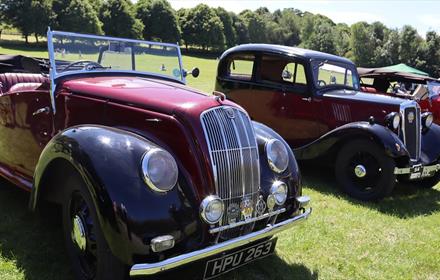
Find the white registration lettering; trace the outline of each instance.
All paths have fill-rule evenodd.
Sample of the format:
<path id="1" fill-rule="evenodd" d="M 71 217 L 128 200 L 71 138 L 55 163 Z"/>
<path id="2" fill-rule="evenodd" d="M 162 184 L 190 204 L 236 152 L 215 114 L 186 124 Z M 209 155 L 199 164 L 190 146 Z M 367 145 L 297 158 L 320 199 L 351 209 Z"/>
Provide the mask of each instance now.
<path id="1" fill-rule="evenodd" d="M 212 271 L 212 275 L 214 275 L 221 272 L 223 268 L 223 265 L 224 259 L 220 259 L 220 260 L 214 262 L 213 268 Z"/>
<path id="2" fill-rule="evenodd" d="M 229 256 L 226 258 L 224 260 L 223 266 L 221 271 L 225 271 L 226 267 L 232 263 L 234 258 L 234 256 L 230 255 L 232 256 Z"/>
<path id="3" fill-rule="evenodd" d="M 255 251 L 255 248 L 251 248 L 246 252 L 248 252 L 248 256 L 246 257 L 245 262 L 251 261 L 253 259 L 253 255 Z"/>

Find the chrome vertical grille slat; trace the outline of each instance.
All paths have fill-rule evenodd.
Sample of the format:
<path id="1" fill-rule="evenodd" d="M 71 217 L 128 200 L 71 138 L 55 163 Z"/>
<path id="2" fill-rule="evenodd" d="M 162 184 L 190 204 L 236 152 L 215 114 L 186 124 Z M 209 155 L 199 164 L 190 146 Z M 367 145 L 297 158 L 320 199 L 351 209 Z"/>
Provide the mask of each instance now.
<path id="1" fill-rule="evenodd" d="M 221 106 L 209 110 L 202 113 L 201 120 L 209 150 L 217 195 L 225 202 L 225 209 L 229 208 L 231 204 L 236 204 L 239 206 L 244 197 L 249 197 L 254 206 L 258 198 L 260 179 L 260 171 L 258 149 L 255 135 L 251 121 L 246 113 L 237 108 L 228 106 Z M 222 226 L 228 224 L 228 215 L 226 214 L 221 222 Z"/>

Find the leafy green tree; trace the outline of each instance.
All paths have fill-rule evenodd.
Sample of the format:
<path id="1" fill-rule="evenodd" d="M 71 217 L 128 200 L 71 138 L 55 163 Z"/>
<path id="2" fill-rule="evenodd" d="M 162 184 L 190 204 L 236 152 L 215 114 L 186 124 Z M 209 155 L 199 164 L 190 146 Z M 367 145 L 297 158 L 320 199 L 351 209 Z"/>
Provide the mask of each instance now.
<path id="1" fill-rule="evenodd" d="M 300 33 L 301 35 L 301 29 L 300 25 L 301 17 L 297 15 L 294 9 L 285 9 L 278 15 L 273 15 L 277 17 L 273 18 L 279 22 L 279 26 L 282 30 L 283 34 L 283 40 L 282 44 L 290 46 L 295 46 L 301 43 Z"/>
<path id="2" fill-rule="evenodd" d="M 440 36 L 434 31 L 429 31 L 426 35 L 426 51 L 425 55 L 426 62 L 428 62 L 424 70 L 428 72 L 431 76 L 438 77 L 440 76 Z"/>
<path id="3" fill-rule="evenodd" d="M 44 35 L 52 17 L 51 0 L 2 0 L 1 9 L 6 23 L 9 23 L 20 30 L 25 39 L 26 43 L 28 43 L 28 37 L 33 34 L 35 35 L 37 42 L 38 40 L 38 35 Z"/>
<path id="4" fill-rule="evenodd" d="M 250 42 L 255 43 L 266 43 L 268 40 L 267 34 L 268 34 L 267 26 L 267 22 L 264 17 L 264 11 L 260 11 L 259 13 L 253 12 L 249 10 L 245 10 L 239 15 L 243 20 L 247 27 L 249 35 Z"/>
<path id="5" fill-rule="evenodd" d="M 397 64 L 399 63 L 399 47 L 400 41 L 399 32 L 396 30 L 388 30 L 385 35 L 384 39 L 382 42 L 382 44 L 377 46 L 374 52 L 374 60 L 373 65 L 378 67 Z"/>
<path id="6" fill-rule="evenodd" d="M 233 47 L 236 43 L 236 32 L 233 25 L 233 20 L 230 12 L 228 12 L 224 9 L 220 7 L 219 7 L 215 10 L 223 25 L 226 45 L 227 48 Z"/>
<path id="7" fill-rule="evenodd" d="M 365 67 L 372 66 L 372 60 L 374 56 L 374 48 L 371 47 L 373 43 L 373 39 L 368 29 L 368 24 L 365 22 L 359 22 L 351 25 L 351 32 L 350 41 L 351 53 L 350 58 L 359 66 Z"/>
<path id="8" fill-rule="evenodd" d="M 346 24 L 341 23 L 336 25 L 334 29 L 335 39 L 335 51 L 337 55 L 342 56 L 346 56 L 350 49 L 350 38 L 351 34 L 350 31 L 350 27 Z"/>
<path id="9" fill-rule="evenodd" d="M 53 9 L 56 15 L 55 20 L 55 28 L 63 30 L 72 32 L 76 32 L 96 34 L 103 34 L 102 24 L 98 16 L 98 11 L 96 10 L 94 5 L 92 5 L 90 1 L 86 0 L 71 0 L 67 1 L 63 0 L 54 0 L 53 5 Z"/>
<path id="10" fill-rule="evenodd" d="M 336 52 L 334 41 L 333 27 L 326 22 L 321 22 L 315 29 L 308 41 L 307 43 L 307 47 L 311 49 L 320 51 L 333 54 Z"/>
<path id="11" fill-rule="evenodd" d="M 223 49 L 225 44 L 224 30 L 222 22 L 213 9 L 208 6 L 203 4 L 200 4 L 195 7 L 186 11 L 180 19 L 182 31 L 182 36 L 186 46 L 191 45 L 201 46 L 205 51 L 209 46 L 217 49 Z"/>
<path id="12" fill-rule="evenodd" d="M 143 34 L 144 39 L 151 40 L 158 40 L 168 42 L 178 42 L 180 39 L 180 34 L 181 32 L 176 14 L 169 3 L 165 0 L 139 0 L 136 4 L 136 17 L 141 20 L 144 25 Z"/>
<path id="13" fill-rule="evenodd" d="M 238 44 L 242 44 L 249 43 L 250 41 L 248 29 L 245 23 L 242 18 L 237 15 L 233 13 L 231 16 L 234 30 L 235 30 L 236 36 L 236 43 Z"/>
<path id="14" fill-rule="evenodd" d="M 114 36 L 119 37 L 126 37 L 139 39 L 142 38 L 142 33 L 144 26 L 141 21 L 135 18 L 135 12 L 134 7 L 130 0 L 108 0 L 104 2 L 100 12 L 100 19 L 103 24 L 103 29 L 106 35 Z"/>
<path id="15" fill-rule="evenodd" d="M 409 65 L 416 66 L 417 55 L 420 51 L 420 47 L 422 42 L 422 38 L 420 36 L 414 28 L 406 24 L 402 29 L 400 33 L 399 57 L 400 61 Z"/>

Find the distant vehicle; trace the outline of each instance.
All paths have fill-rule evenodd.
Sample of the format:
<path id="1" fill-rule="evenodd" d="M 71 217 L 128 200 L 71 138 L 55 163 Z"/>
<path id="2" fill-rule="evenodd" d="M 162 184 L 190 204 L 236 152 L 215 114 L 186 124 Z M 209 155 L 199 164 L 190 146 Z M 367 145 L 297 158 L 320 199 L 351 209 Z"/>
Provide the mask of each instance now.
<path id="1" fill-rule="evenodd" d="M 127 277 L 179 273 L 175 271 L 196 264 L 195 277 L 211 278 L 273 253 L 277 241 L 271 236 L 306 219 L 311 213 L 308 196 L 302 196 L 299 170 L 293 154 L 284 140 L 268 127 L 252 121 L 242 108 L 219 95 L 209 96 L 185 86 L 185 77 L 189 74 L 183 69 L 179 46 L 171 44 L 48 31 L 49 60 L 40 60 L 19 56 L 2 56 L 0 79 L 0 175 L 31 193 L 30 206 L 33 210 L 44 207 L 46 200 L 61 206 L 66 245 L 76 279 L 123 279 Z M 195 77 L 199 71 L 195 69 L 191 72 Z"/>
<path id="2" fill-rule="evenodd" d="M 364 92 L 379 94 L 384 94 L 417 101 L 423 111 L 428 111 L 433 113 L 434 121 L 436 124 L 440 124 L 440 81 L 431 77 L 413 74 L 392 71 L 382 68 L 358 68 L 361 84 L 361 90 Z"/>
<path id="3" fill-rule="evenodd" d="M 422 113 L 417 102 L 383 95 L 376 95 L 360 92 L 359 77 L 355 65 L 348 59 L 320 52 L 297 48 L 276 45 L 256 44 L 248 44 L 232 48 L 223 53 L 219 61 L 216 85 L 216 90 L 225 93 L 228 99 L 237 103 L 247 110 L 252 119 L 263 123 L 277 131 L 292 147 L 297 160 L 312 160 L 316 163 L 326 163 L 334 168 L 338 183 L 343 190 L 353 197 L 363 200 L 375 200 L 383 198 L 393 190 L 396 180 L 412 181 L 415 186 L 430 187 L 435 186 L 440 179 L 440 127 L 432 123 L 433 117 L 431 113 Z M 316 175 L 319 175 L 321 165 L 316 164 Z"/>

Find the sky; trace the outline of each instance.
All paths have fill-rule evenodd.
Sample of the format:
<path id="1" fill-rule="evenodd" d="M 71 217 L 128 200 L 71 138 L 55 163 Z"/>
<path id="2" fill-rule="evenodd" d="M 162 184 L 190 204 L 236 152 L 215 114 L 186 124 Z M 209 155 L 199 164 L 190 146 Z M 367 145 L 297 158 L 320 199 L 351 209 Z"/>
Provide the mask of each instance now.
<path id="1" fill-rule="evenodd" d="M 249 9 L 254 10 L 262 6 L 267 7 L 271 12 L 277 9 L 290 8 L 295 8 L 304 11 L 325 15 L 337 23 L 343 23 L 352 24 L 359 21 L 365 21 L 369 23 L 376 21 L 380 21 L 390 28 L 401 28 L 404 24 L 409 24 L 416 28 L 421 36 L 425 36 L 427 31 L 432 30 L 440 32 L 440 1 L 433 0 L 429 1 L 407 0 L 400 1 L 394 0 L 383 1 L 373 0 L 368 1 L 360 0 L 354 0 L 350 1 L 342 0 L 310 0 L 306 1 L 302 0 L 207 0 L 203 1 L 185 0 L 168 0 L 174 9 L 187 8 L 193 7 L 201 3 L 214 7 L 221 6 L 227 10 L 237 13 L 245 9 Z"/>

